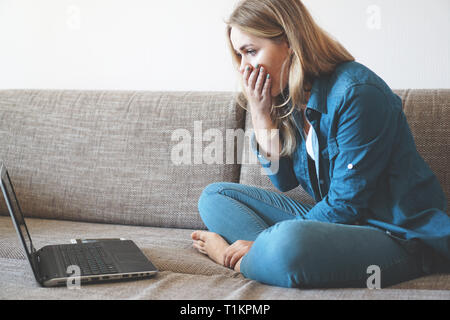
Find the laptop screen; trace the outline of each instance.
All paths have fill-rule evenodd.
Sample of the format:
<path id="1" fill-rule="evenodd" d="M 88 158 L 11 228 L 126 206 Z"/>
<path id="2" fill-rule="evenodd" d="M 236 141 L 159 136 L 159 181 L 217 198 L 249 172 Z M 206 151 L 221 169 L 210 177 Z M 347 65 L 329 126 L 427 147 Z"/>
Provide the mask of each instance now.
<path id="1" fill-rule="evenodd" d="M 29 259 L 31 258 L 31 254 L 34 250 L 32 243 L 31 238 L 29 233 L 20 207 L 14 191 L 9 175 L 4 165 L 5 164 L 1 164 L 1 188 L 10 214 L 14 221 L 13 221 L 22 243 L 26 251 L 26 253 Z"/>

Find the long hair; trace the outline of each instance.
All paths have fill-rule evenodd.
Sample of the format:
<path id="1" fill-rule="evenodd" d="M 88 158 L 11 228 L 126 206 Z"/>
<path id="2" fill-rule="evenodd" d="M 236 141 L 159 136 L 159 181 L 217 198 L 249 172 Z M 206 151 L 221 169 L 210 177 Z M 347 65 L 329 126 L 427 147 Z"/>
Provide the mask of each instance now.
<path id="1" fill-rule="evenodd" d="M 336 40 L 316 23 L 309 12 L 300 0 L 243 0 L 238 2 L 230 16 L 225 22 L 227 24 L 226 31 L 227 42 L 232 56 L 233 65 L 238 70 L 242 60 L 236 53 L 232 45 L 230 36 L 232 27 L 236 27 L 246 33 L 279 42 L 286 40 L 292 50 L 290 55 L 283 64 L 280 73 L 280 79 L 284 79 L 285 72 L 288 72 L 288 85 L 289 93 L 287 97 L 283 94 L 284 88 L 280 88 L 281 92 L 274 100 L 270 114 L 272 120 L 280 132 L 282 148 L 280 156 L 291 156 L 296 149 L 296 127 L 291 115 L 294 109 L 306 104 L 307 95 L 311 88 L 314 78 L 322 74 L 328 74 L 333 72 L 338 64 L 348 61 L 355 61 L 354 57 Z M 246 105 L 248 99 L 243 88 L 242 76 L 238 71 L 237 75 L 240 79 L 241 87 L 241 92 L 236 96 L 238 105 L 248 111 Z"/>

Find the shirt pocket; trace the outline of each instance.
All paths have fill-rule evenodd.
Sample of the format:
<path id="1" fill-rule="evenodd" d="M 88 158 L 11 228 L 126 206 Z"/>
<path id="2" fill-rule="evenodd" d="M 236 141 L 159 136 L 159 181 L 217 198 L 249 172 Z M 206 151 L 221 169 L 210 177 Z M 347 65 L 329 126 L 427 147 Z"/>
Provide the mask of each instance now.
<path id="1" fill-rule="evenodd" d="M 335 161 L 336 156 L 339 154 L 339 149 L 335 140 L 331 140 L 328 144 L 328 146 L 324 148 L 321 152 L 322 159 L 324 160 L 323 167 L 324 165 L 325 172 L 327 172 L 328 171 L 330 179 L 332 178 L 333 174 L 334 167 Z"/>

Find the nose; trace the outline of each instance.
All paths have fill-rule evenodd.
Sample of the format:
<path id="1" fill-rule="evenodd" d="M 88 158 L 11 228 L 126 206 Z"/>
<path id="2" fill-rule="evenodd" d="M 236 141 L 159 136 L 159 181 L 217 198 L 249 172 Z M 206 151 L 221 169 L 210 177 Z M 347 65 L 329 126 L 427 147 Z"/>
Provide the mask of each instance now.
<path id="1" fill-rule="evenodd" d="M 244 73 L 245 69 L 245 68 L 248 64 L 245 59 L 246 58 L 241 58 L 241 63 L 239 68 L 239 72 L 242 74 Z"/>

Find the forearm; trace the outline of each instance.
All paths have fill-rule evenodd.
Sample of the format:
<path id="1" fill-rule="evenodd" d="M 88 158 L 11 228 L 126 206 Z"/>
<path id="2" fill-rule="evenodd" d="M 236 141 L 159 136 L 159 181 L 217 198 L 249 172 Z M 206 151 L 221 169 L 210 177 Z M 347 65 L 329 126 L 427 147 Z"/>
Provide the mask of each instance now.
<path id="1" fill-rule="evenodd" d="M 292 159 L 288 156 L 280 157 L 281 149 L 280 137 L 279 132 L 271 120 L 265 117 L 252 116 L 254 131 L 252 134 L 251 143 L 251 147 L 268 176 L 276 188 L 282 192 L 286 192 L 293 189 L 299 185 L 294 172 Z M 257 134 L 259 134 L 259 140 L 258 142 Z M 268 134 L 272 131 L 273 134 Z M 259 144 L 259 152 L 258 147 Z"/>
<path id="2" fill-rule="evenodd" d="M 262 154 L 270 160 L 275 161 L 279 160 L 282 146 L 281 145 L 280 137 L 278 128 L 275 125 L 269 115 L 252 114 L 252 121 L 256 139 L 258 143 L 260 153 Z"/>

